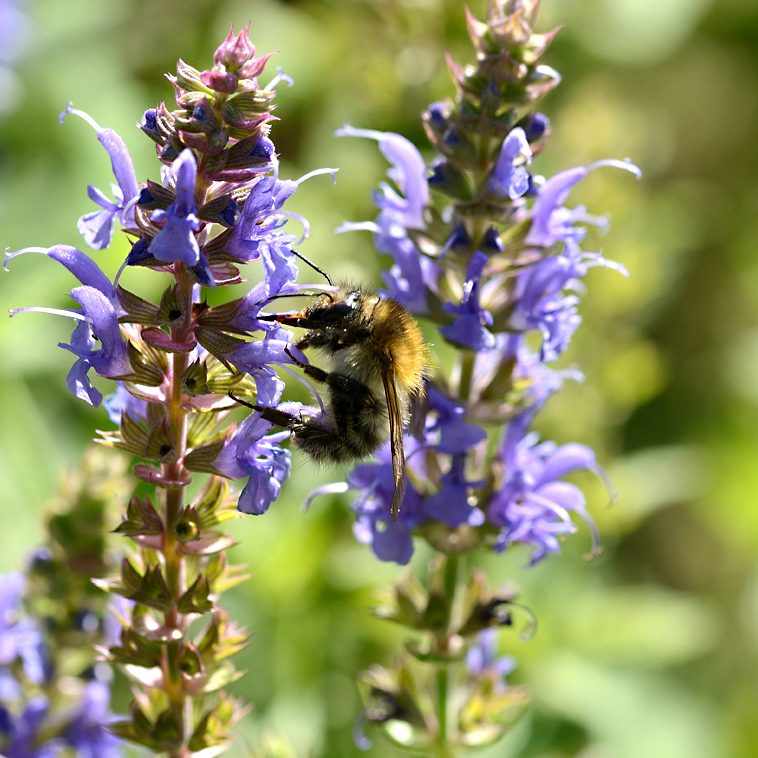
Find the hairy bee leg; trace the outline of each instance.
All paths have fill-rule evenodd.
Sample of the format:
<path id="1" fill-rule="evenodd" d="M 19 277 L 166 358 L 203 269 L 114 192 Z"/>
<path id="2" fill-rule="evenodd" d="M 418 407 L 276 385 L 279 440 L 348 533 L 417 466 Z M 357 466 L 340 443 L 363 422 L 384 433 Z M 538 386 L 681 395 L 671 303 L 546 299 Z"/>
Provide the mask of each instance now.
<path id="1" fill-rule="evenodd" d="M 319 382 L 326 383 L 329 376 L 328 372 L 313 365 L 302 362 L 286 347 L 284 352 L 288 355 L 295 365 L 302 369 L 307 375 Z"/>
<path id="2" fill-rule="evenodd" d="M 298 417 L 275 408 L 255 405 L 236 397 L 232 392 L 228 392 L 228 396 L 238 403 L 258 412 L 264 419 L 278 426 L 285 428 L 290 428 L 301 420 Z"/>
<path id="3" fill-rule="evenodd" d="M 263 419 L 286 429 L 290 429 L 296 424 L 301 423 L 300 418 L 275 408 L 268 407 L 256 406 L 256 409 Z"/>

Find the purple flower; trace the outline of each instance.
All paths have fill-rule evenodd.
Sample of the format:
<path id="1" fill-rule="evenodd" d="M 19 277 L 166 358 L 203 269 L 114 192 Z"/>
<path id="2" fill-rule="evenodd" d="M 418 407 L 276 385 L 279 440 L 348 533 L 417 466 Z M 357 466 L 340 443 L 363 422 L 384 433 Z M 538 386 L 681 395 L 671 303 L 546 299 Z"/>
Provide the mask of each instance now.
<path id="1" fill-rule="evenodd" d="M 435 291 L 439 273 L 439 265 L 427 257 L 422 256 L 407 231 L 424 227 L 424 211 L 431 201 L 424 160 L 416 148 L 410 141 L 398 134 L 355 128 L 347 125 L 335 133 L 339 136 L 356 136 L 377 140 L 382 154 L 393 164 L 388 174 L 402 194 L 386 183 L 380 184 L 380 191 L 374 193 L 374 200 L 380 212 L 375 222 L 344 222 L 336 231 L 341 232 L 362 230 L 374 233 L 376 248 L 394 258 L 393 266 L 384 275 L 388 295 L 396 299 L 414 313 L 427 313 L 427 293 Z"/>
<path id="2" fill-rule="evenodd" d="M 284 384 L 270 367 L 270 364 L 292 364 L 292 359 L 285 351 L 290 348 L 290 343 L 286 336 L 286 330 L 279 329 L 262 339 L 247 342 L 242 346 L 228 354 L 229 361 L 242 371 L 252 376 L 256 384 L 257 391 L 256 402 L 263 406 L 273 406 L 279 401 L 284 388 Z"/>
<path id="3" fill-rule="evenodd" d="M 465 421 L 466 410 L 464 406 L 440 392 L 434 385 L 429 385 L 428 390 L 428 402 L 430 413 L 427 418 L 426 438 L 433 439 L 438 432 L 435 447 L 440 453 L 450 454 L 465 453 L 481 442 L 486 438 L 486 432 L 481 428 Z"/>
<path id="4" fill-rule="evenodd" d="M 454 321 L 450 324 L 441 328 L 440 332 L 448 341 L 471 348 L 476 351 L 491 349 L 495 347 L 495 340 L 494 336 L 487 327 L 492 324 L 492 315 L 480 306 L 479 295 L 482 275 L 489 258 L 483 253 L 478 251 L 472 257 L 467 268 L 466 276 L 460 305 L 445 304 L 444 308 L 448 312 L 456 314 Z"/>
<path id="5" fill-rule="evenodd" d="M 69 376 L 83 374 L 85 378 L 88 371 L 93 368 L 99 375 L 110 378 L 117 378 L 129 374 L 131 370 L 125 343 L 121 335 L 118 314 L 111 301 L 98 289 L 84 285 L 73 289 L 70 294 L 81 305 L 85 320 L 79 322 L 75 328 L 70 344 L 59 343 L 59 346 L 75 354 L 79 359 Z M 76 392 L 69 383 L 69 388 L 75 395 L 81 396 Z M 101 395 L 95 405 L 102 400 Z M 85 383 L 89 386 L 88 379 Z"/>
<path id="6" fill-rule="evenodd" d="M 472 489 L 481 488 L 485 482 L 479 481 L 470 481 L 465 478 L 466 455 L 462 452 L 452 456 L 451 469 L 440 478 L 442 486 L 437 493 L 428 497 L 424 500 L 424 512 L 430 520 L 440 521 L 451 527 L 467 524 L 473 526 L 479 526 L 483 524 L 485 519 L 481 510 L 470 505 L 469 497 Z"/>
<path id="7" fill-rule="evenodd" d="M 510 319 L 510 325 L 513 330 L 525 332 L 535 330 L 542 334 L 541 361 L 553 361 L 566 350 L 574 333 L 581 322 L 581 318 L 578 312 L 579 295 L 582 291 L 582 279 L 591 267 L 602 266 L 627 274 L 623 266 L 610 261 L 595 253 L 583 253 L 574 239 L 565 238 L 562 253 L 545 257 L 525 270 L 519 277 L 514 297 L 515 304 Z M 574 227 L 575 235 L 584 232 Z"/>
<path id="8" fill-rule="evenodd" d="M 43 254 L 60 263 L 83 284 L 99 290 L 113 303 L 114 307 L 119 307 L 115 287 L 111 281 L 88 255 L 73 247 L 65 245 L 57 245 L 49 248 L 29 247 L 13 252 L 6 253 L 3 267 L 7 272 L 9 261 L 28 253 Z"/>
<path id="9" fill-rule="evenodd" d="M 374 241 L 376 249 L 391 256 L 394 262 L 388 271 L 383 272 L 383 277 L 387 286 L 386 294 L 402 303 L 413 314 L 424 314 L 428 312 L 427 292 L 435 292 L 440 270 L 436 262 L 421 255 L 413 240 L 407 236 L 405 229 L 391 221 L 387 213 L 382 212 L 376 222 L 345 222 L 336 229 L 337 233 L 356 231 L 368 231 L 374 234 Z"/>
<path id="10" fill-rule="evenodd" d="M 50 709 L 49 701 L 44 697 L 39 695 L 30 699 L 26 704 L 21 714 L 14 719 L 7 710 L 5 713 L 7 722 L 5 730 L 7 738 L 7 744 L 0 743 L 4 758 L 56 758 L 65 747 L 60 740 L 53 740 L 40 743 L 40 732 Z M 0 712 L 5 709 L 0 704 Z"/>
<path id="11" fill-rule="evenodd" d="M 92 368 L 102 376 L 110 378 L 123 377 L 131 372 L 126 345 L 121 335 L 119 323 L 123 310 L 118 302 L 114 286 L 94 262 L 79 250 L 66 246 L 56 246 L 48 249 L 28 248 L 7 254 L 4 266 L 12 259 L 26 253 L 41 253 L 61 263 L 84 284 L 71 290 L 71 297 L 79 303 L 81 310 L 61 310 L 42 307 L 29 307 L 10 310 L 10 316 L 23 312 L 40 312 L 71 317 L 77 321 L 70 343 L 59 343 L 59 346 L 75 354 L 77 359 L 67 378 L 67 385 L 72 394 L 96 407 L 102 400 L 102 395 L 90 382 L 88 374 Z"/>
<path id="12" fill-rule="evenodd" d="M 33 621 L 23 616 L 21 603 L 25 588 L 26 580 L 21 573 L 0 574 L 0 702 L 7 701 L 17 695 L 18 686 L 10 669 L 17 660 L 21 660 L 25 677 L 34 684 L 42 684 L 48 676 L 48 666 L 47 657 L 44 652 L 41 633 Z"/>
<path id="13" fill-rule="evenodd" d="M 108 731 L 107 724 L 111 716 L 109 708 L 110 693 L 108 684 L 102 681 L 93 680 L 86 683 L 82 699 L 77 708 L 77 713 L 63 736 L 68 745 L 76 750 L 76 755 L 82 758 L 119 758 L 122 754 L 121 741 Z"/>
<path id="14" fill-rule="evenodd" d="M 261 259 L 264 267 L 267 295 L 278 294 L 286 284 L 295 281 L 298 272 L 295 258 L 291 251 L 295 243 L 295 236 L 279 231 L 288 221 L 288 215 L 280 211 L 282 206 L 287 199 L 297 188 L 297 181 L 281 181 L 274 177 L 267 176 L 259 180 L 250 191 L 227 247 L 227 251 L 242 261 Z"/>
<path id="15" fill-rule="evenodd" d="M 585 497 L 577 486 L 561 480 L 568 474 L 578 470 L 587 470 L 603 476 L 592 451 L 584 445 L 572 443 L 559 446 L 553 442 L 539 443 L 535 433 L 519 437 L 522 429 L 515 424 L 506 434 L 499 454 L 504 468 L 504 478 L 500 487 L 491 499 L 487 514 L 488 521 L 501 529 L 496 544 L 496 549 L 502 550 L 514 544 L 526 544 L 534 547 L 529 564 L 534 565 L 546 555 L 559 551 L 559 536 L 576 532 L 571 515 L 576 512 L 587 523 L 592 533 L 593 549 L 597 549 L 598 543 L 596 531 L 585 509 Z"/>
<path id="16" fill-rule="evenodd" d="M 280 446 L 280 442 L 288 437 L 289 431 L 266 435 L 273 425 L 256 414 L 252 414 L 243 422 L 230 441 L 226 444 L 216 460 L 215 467 L 223 475 L 232 478 L 249 478 L 240 496 L 237 507 L 241 512 L 253 515 L 260 515 L 266 512 L 273 501 L 279 496 L 282 484 L 290 474 L 290 452 Z"/>
<path id="17" fill-rule="evenodd" d="M 503 142 L 497 161 L 488 182 L 491 191 L 500 197 L 514 200 L 525 194 L 529 186 L 529 175 L 526 167 L 531 161 L 532 155 L 526 135 L 523 129 L 519 127 L 514 129 L 508 134 Z"/>
<path id="18" fill-rule="evenodd" d="M 440 268 L 432 259 L 421 256 L 414 242 L 406 236 L 393 237 L 383 229 L 375 227 L 375 245 L 379 251 L 389 254 L 393 259 L 393 265 L 383 275 L 387 288 L 387 294 L 400 302 L 414 314 L 423 314 L 427 312 L 427 292 L 435 290 Z"/>
<path id="19" fill-rule="evenodd" d="M 363 137 L 376 140 L 382 153 L 393 166 L 387 173 L 404 195 L 399 195 L 394 189 L 385 183 L 380 185 L 381 193 L 377 193 L 374 198 L 376 204 L 386 216 L 386 220 L 405 228 L 420 229 L 424 227 L 424 210 L 429 203 L 429 191 L 424 160 L 415 145 L 406 138 L 398 134 L 367 129 L 359 129 L 346 125 L 336 132 L 337 136 Z"/>
<path id="20" fill-rule="evenodd" d="M 536 142 L 544 137 L 546 133 L 550 130 L 550 120 L 544 113 L 536 112 L 527 117 L 524 127 L 527 138 L 529 142 Z"/>
<path id="21" fill-rule="evenodd" d="M 583 230 L 574 226 L 576 222 L 585 220 L 584 209 L 569 210 L 563 206 L 572 188 L 592 170 L 604 166 L 611 166 L 628 171 L 638 177 L 642 175 L 638 168 L 628 161 L 604 160 L 582 167 L 577 167 L 561 172 L 548 179 L 538 192 L 531 214 L 531 228 L 524 242 L 528 245 L 546 247 L 569 240 L 582 240 Z"/>
<path id="22" fill-rule="evenodd" d="M 519 277 L 514 309 L 510 321 L 513 328 L 520 331 L 538 330 L 542 335 L 541 358 L 546 361 L 553 361 L 567 348 L 573 334 L 581 322 L 577 309 L 579 297 L 569 291 L 579 289 L 579 279 L 586 273 L 587 267 L 580 260 L 561 255 L 543 258 Z"/>
<path id="23" fill-rule="evenodd" d="M 488 677 L 493 680 L 496 692 L 502 693 L 506 688 L 505 678 L 516 669 L 515 659 L 511 656 L 497 656 L 498 630 L 493 628 L 484 630 L 477 636 L 476 641 L 469 649 L 466 655 L 466 666 L 471 673 L 478 678 Z"/>
<path id="24" fill-rule="evenodd" d="M 283 205 L 301 183 L 314 176 L 327 173 L 334 177 L 335 169 L 319 169 L 308 173 L 296 180 L 279 180 L 276 166 L 274 166 L 274 175 L 260 178 L 252 186 L 226 248 L 227 252 L 244 262 L 261 259 L 264 269 L 265 293 L 267 297 L 286 291 L 288 286 L 296 280 L 298 273 L 295 257 L 291 248 L 309 235 L 309 225 L 301 215 L 281 210 Z M 292 235 L 281 230 L 290 218 L 299 221 L 304 229 L 299 241 Z"/>
<path id="25" fill-rule="evenodd" d="M 393 521 L 389 515 L 394 492 L 394 483 L 392 467 L 388 451 L 384 448 L 378 455 L 378 461 L 374 463 L 359 464 L 347 477 L 348 488 L 359 490 L 360 494 L 353 504 L 356 515 L 354 533 L 359 542 L 371 545 L 373 551 L 380 560 L 406 565 L 413 553 L 413 529 L 421 520 L 421 497 L 409 481 L 397 521 Z"/>
<path id="26" fill-rule="evenodd" d="M 288 341 L 289 333 L 276 322 L 261 317 L 262 310 L 271 304 L 271 297 L 268 291 L 268 284 L 264 281 L 260 281 L 252 287 L 246 295 L 237 302 L 237 306 L 234 313 L 227 322 L 229 330 L 240 333 L 262 331 L 273 337 Z M 311 287 L 288 282 L 283 284 L 277 295 L 294 294 L 304 291 L 310 291 Z M 281 350 L 282 362 L 287 362 L 291 360 Z M 244 356 L 245 350 L 240 354 Z"/>
<path id="27" fill-rule="evenodd" d="M 144 400 L 136 397 L 129 392 L 122 382 L 117 382 L 116 390 L 110 395 L 105 398 L 104 406 L 112 423 L 116 425 L 120 425 L 123 413 L 127 413 L 131 419 L 138 421 L 142 421 L 146 420 L 148 403 Z"/>
<path id="28" fill-rule="evenodd" d="M 101 127 L 87 113 L 73 108 L 70 102 L 59 117 L 61 121 L 68 115 L 76 115 L 95 129 L 98 140 L 107 151 L 117 183 L 112 189 L 114 200 L 110 200 L 103 192 L 92 185 L 88 185 L 88 197 L 103 209 L 87 214 L 79 219 L 77 227 L 87 244 L 94 249 L 101 250 L 109 247 L 112 237 L 114 224 L 117 219 L 123 228 L 130 228 L 134 226 L 134 201 L 139 192 L 134 166 L 125 144 L 118 134 L 111 129 Z"/>
<path id="29" fill-rule="evenodd" d="M 197 166 L 194 154 L 190 149 L 185 149 L 171 165 L 170 176 L 174 180 L 176 196 L 174 202 L 165 210 L 159 209 L 152 212 L 151 220 L 165 223 L 160 232 L 155 236 L 149 246 L 150 253 L 158 260 L 168 263 L 180 261 L 191 267 L 197 265 L 200 259 L 200 253 L 198 243 L 194 233 L 200 230 L 200 221 L 197 215 L 197 206 L 195 197 Z"/>

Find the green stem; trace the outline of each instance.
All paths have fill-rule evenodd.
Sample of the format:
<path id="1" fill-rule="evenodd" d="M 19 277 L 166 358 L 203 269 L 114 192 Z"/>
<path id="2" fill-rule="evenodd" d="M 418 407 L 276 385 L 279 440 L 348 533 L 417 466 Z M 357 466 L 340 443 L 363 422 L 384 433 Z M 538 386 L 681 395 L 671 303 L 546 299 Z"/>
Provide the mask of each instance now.
<path id="1" fill-rule="evenodd" d="M 434 639 L 435 651 L 442 660 L 437 664 L 436 681 L 436 695 L 437 737 L 435 745 L 435 755 L 439 758 L 454 758 L 456 751 L 454 745 L 450 744 L 451 731 L 449 722 L 450 708 L 451 674 L 451 664 L 445 660 L 451 653 L 451 645 L 452 631 L 455 627 L 454 621 L 456 613 L 458 580 L 459 557 L 447 554 L 443 571 L 443 592 L 450 615 L 448 621 L 447 628 Z"/>
<path id="2" fill-rule="evenodd" d="M 166 581 L 172 600 L 171 608 L 163 615 L 166 628 L 174 630 L 183 638 L 186 633 L 186 620 L 178 608 L 178 601 L 185 589 L 185 574 L 182 555 L 178 550 L 177 525 L 184 503 L 184 486 L 176 486 L 165 489 L 164 531 L 162 545 Z M 184 481 L 188 478 L 182 460 L 186 448 L 187 426 L 187 412 L 182 405 L 182 380 L 188 365 L 188 353 L 176 352 L 171 355 L 170 387 L 167 399 L 168 420 L 175 446 L 177 462 L 162 465 L 163 473 L 169 481 Z M 171 640 L 164 650 L 164 678 L 166 695 L 174 711 L 180 720 L 184 744 L 181 748 L 170 753 L 170 758 L 186 758 L 190 754 L 186 746 L 193 729 L 191 700 L 184 691 L 181 666 L 182 641 Z M 175 265 L 180 298 L 185 317 L 180 325 L 172 327 L 172 337 L 180 341 L 191 327 L 192 284 L 180 264 Z"/>
<path id="3" fill-rule="evenodd" d="M 438 729 L 437 742 L 435 746 L 435 755 L 441 758 L 446 758 L 453 755 L 451 748 L 448 743 L 449 738 L 448 719 L 449 682 L 450 678 L 449 664 L 440 662 L 436 676 L 437 696 L 437 706 Z"/>
<path id="4" fill-rule="evenodd" d="M 458 361 L 458 376 L 457 396 L 465 405 L 466 399 L 470 396 L 473 379 L 473 375 L 475 362 L 475 355 L 473 351 L 463 349 L 460 353 Z"/>

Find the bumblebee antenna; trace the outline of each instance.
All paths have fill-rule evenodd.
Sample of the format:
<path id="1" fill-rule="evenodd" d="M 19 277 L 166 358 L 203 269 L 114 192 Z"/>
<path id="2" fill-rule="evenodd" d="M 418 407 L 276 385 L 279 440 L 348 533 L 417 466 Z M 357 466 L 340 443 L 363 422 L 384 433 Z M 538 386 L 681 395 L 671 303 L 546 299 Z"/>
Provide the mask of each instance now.
<path id="1" fill-rule="evenodd" d="M 320 268 L 313 263 L 313 262 L 303 255 L 292 248 L 291 252 L 297 257 L 310 267 L 315 271 L 324 277 L 330 286 L 334 286 L 332 281 L 328 275 Z"/>

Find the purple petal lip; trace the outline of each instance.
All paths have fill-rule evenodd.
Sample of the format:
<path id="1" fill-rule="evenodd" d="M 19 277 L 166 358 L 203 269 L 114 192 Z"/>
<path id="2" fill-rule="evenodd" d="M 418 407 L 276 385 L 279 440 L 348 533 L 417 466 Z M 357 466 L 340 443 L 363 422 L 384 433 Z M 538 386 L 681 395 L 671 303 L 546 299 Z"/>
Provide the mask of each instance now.
<path id="1" fill-rule="evenodd" d="M 404 193 L 405 197 L 401 197 L 387 185 L 383 185 L 380 204 L 397 215 L 398 221 L 408 228 L 422 228 L 424 224 L 423 212 L 430 200 L 428 183 L 426 177 L 426 167 L 422 157 L 415 145 L 406 138 L 398 134 L 368 129 L 355 128 L 350 125 L 346 125 L 334 132 L 337 136 L 362 137 L 376 140 L 382 153 L 392 165 L 388 173 L 390 177 Z"/>

